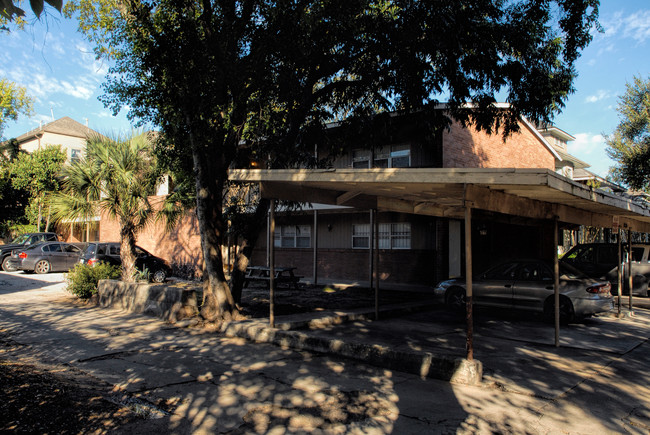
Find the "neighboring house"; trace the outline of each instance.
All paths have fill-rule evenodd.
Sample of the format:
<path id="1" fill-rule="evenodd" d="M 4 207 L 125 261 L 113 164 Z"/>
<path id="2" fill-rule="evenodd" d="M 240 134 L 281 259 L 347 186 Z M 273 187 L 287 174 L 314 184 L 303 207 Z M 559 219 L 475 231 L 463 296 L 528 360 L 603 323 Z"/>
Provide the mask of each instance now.
<path id="1" fill-rule="evenodd" d="M 62 151 L 66 153 L 68 163 L 81 158 L 85 150 L 86 140 L 90 135 L 99 135 L 99 133 L 69 117 L 63 117 L 34 129 L 15 138 L 22 150 L 30 153 L 48 146 L 60 146 Z M 86 222 L 72 222 L 59 228 L 63 235 L 65 240 L 72 241 L 94 241 L 99 239 L 99 217 L 95 217 Z"/>
<path id="2" fill-rule="evenodd" d="M 69 117 L 63 117 L 39 127 L 21 135 L 16 138 L 22 150 L 26 151 L 30 153 L 47 146 L 60 145 L 62 150 L 66 153 L 68 161 L 72 161 L 81 158 L 85 149 L 86 139 L 91 135 L 98 135 L 99 133 L 80 123 Z"/>

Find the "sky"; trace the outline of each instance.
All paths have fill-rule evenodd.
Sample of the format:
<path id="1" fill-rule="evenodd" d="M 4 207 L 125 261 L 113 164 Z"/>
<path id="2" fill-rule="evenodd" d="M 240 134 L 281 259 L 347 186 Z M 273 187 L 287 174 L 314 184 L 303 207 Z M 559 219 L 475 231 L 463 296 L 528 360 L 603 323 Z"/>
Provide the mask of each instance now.
<path id="1" fill-rule="evenodd" d="M 116 117 L 98 101 L 103 92 L 101 86 L 104 81 L 109 65 L 105 62 L 95 60 L 91 46 L 76 30 L 76 22 L 62 18 L 55 12 L 51 12 L 46 21 L 37 22 L 26 30 L 0 34 L 0 76 L 26 87 L 28 92 L 35 100 L 34 115 L 8 124 L 4 132 L 6 138 L 15 137 L 52 120 L 68 116 L 103 134 L 128 132 L 131 128 L 124 109 Z M 600 20 L 605 33 L 595 33 L 593 41 L 583 52 L 576 65 L 578 76 L 574 83 L 575 92 L 568 99 L 562 113 L 554 120 L 554 124 L 577 139 L 569 144 L 570 153 L 591 165 L 590 170 L 604 177 L 613 163 L 606 154 L 604 136 L 612 133 L 619 122 L 617 107 L 619 97 L 626 91 L 626 83 L 631 83 L 635 76 L 650 80 L 650 0 L 601 0 Z"/>

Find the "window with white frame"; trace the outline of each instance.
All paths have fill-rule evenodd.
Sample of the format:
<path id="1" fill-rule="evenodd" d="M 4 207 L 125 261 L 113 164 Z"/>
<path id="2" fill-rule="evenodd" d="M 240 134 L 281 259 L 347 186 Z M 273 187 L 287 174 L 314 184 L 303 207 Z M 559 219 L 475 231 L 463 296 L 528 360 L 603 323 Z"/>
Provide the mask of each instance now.
<path id="1" fill-rule="evenodd" d="M 374 167 L 381 168 L 389 168 L 410 167 L 411 163 L 410 158 L 410 146 L 407 144 L 401 144 L 399 145 L 395 145 L 380 147 L 375 150 L 374 163 Z M 352 168 L 369 168 L 371 159 L 371 151 L 366 149 L 353 150 L 352 163 Z"/>
<path id="2" fill-rule="evenodd" d="M 311 227 L 308 225 L 284 225 L 276 228 L 275 233 L 274 246 L 282 248 L 311 248 Z"/>
<path id="3" fill-rule="evenodd" d="M 369 249 L 370 228 L 370 224 L 354 224 L 352 228 L 352 247 L 356 249 Z"/>
<path id="4" fill-rule="evenodd" d="M 410 167 L 410 146 L 406 144 L 387 146 L 377 149 L 375 153 L 374 166 L 378 168 L 387 168 Z"/>
<path id="5" fill-rule="evenodd" d="M 378 225 L 379 245 L 379 249 L 411 249 L 411 223 L 383 223 Z M 369 224 L 354 224 L 352 230 L 352 245 L 353 249 L 368 249 L 370 245 L 370 241 L 371 233 Z"/>
<path id="6" fill-rule="evenodd" d="M 370 168 L 370 158 L 371 154 L 370 150 L 353 150 L 353 168 Z"/>
<path id="7" fill-rule="evenodd" d="M 82 156 L 82 150 L 80 149 L 72 149 L 70 150 L 71 154 L 71 162 L 75 162 L 80 160 Z"/>

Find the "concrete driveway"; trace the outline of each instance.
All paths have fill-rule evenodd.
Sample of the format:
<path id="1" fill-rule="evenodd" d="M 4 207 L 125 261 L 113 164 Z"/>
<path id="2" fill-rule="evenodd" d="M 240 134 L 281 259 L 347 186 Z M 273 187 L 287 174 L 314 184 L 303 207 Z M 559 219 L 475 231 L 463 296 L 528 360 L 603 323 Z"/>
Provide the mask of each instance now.
<path id="1" fill-rule="evenodd" d="M 65 292 L 62 273 L 42 276 L 2 272 L 0 276 L 0 341 L 10 339 L 17 345 L 10 349 L 0 345 L 0 358 L 33 358 L 74 368 L 102 380 L 111 391 L 130 397 L 139 409 L 149 409 L 140 425 L 122 429 L 128 433 L 391 433 L 630 433 L 647 434 L 650 430 L 650 316 L 643 309 L 628 318 L 601 317 L 563 329 L 562 348 L 553 347 L 553 328 L 533 319 L 478 313 L 475 328 L 475 357 L 484 363 L 484 382 L 478 386 L 462 386 L 368 365 L 356 360 L 256 343 L 190 328 L 183 329 L 143 315 L 79 305 Z M 464 322 L 437 308 L 427 312 L 375 322 L 358 321 L 304 332 L 342 340 L 354 340 L 413 351 L 463 353 Z M 154 404 L 167 403 L 167 409 L 158 409 Z"/>

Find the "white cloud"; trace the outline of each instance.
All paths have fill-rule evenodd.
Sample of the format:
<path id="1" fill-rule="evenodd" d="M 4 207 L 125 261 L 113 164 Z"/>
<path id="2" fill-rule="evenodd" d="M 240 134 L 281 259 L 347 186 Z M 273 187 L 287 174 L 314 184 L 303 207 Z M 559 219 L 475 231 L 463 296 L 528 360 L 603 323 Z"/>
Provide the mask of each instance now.
<path id="1" fill-rule="evenodd" d="M 601 18 L 601 24 L 603 25 L 605 32 L 603 36 L 605 38 L 620 36 L 636 40 L 640 44 L 650 39 L 650 10 L 641 10 L 625 16 L 622 12 L 617 12 L 610 18 Z"/>
<path id="2" fill-rule="evenodd" d="M 576 140 L 569 143 L 569 152 L 576 155 L 580 154 L 587 155 L 591 154 L 595 151 L 605 148 L 605 139 L 602 134 L 582 133 L 574 134 Z"/>
<path id="3" fill-rule="evenodd" d="M 640 11 L 627 17 L 625 29 L 623 35 L 636 40 L 639 42 L 645 42 L 650 36 L 650 11 Z"/>
<path id="4" fill-rule="evenodd" d="M 602 100 L 608 99 L 614 95 L 610 92 L 605 90 L 597 90 L 596 94 L 586 97 L 585 102 L 590 103 L 596 103 Z"/>
<path id="5" fill-rule="evenodd" d="M 81 99 L 86 100 L 90 99 L 96 88 L 96 83 L 83 76 L 74 77 L 70 80 L 62 80 L 43 73 L 36 73 L 31 76 L 26 84 L 29 93 L 34 96 L 41 98 L 48 98 L 53 94 L 59 93 Z"/>
<path id="6" fill-rule="evenodd" d="M 606 148 L 605 139 L 602 134 L 584 133 L 578 133 L 573 136 L 577 139 L 569 143 L 568 150 L 571 154 L 588 164 L 591 165 L 588 170 L 604 177 L 606 177 L 610 166 L 613 166 L 613 161 L 606 155 Z"/>

